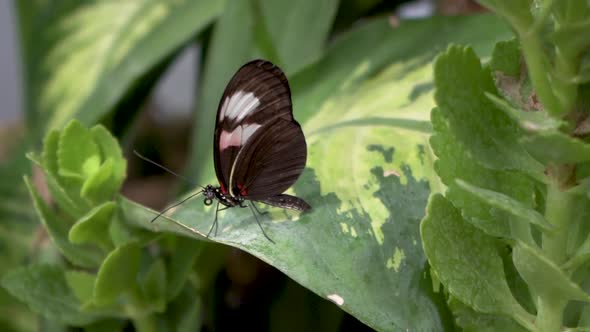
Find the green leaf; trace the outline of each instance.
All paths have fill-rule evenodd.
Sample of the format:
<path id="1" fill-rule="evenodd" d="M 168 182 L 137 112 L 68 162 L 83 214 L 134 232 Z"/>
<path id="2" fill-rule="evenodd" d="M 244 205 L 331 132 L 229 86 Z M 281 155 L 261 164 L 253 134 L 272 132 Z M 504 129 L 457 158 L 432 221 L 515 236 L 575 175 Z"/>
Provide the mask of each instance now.
<path id="1" fill-rule="evenodd" d="M 489 65 L 493 72 L 500 72 L 504 75 L 513 76 L 518 77 L 521 72 L 521 50 L 517 39 L 513 39 L 508 41 L 500 41 L 495 45 L 491 60 Z"/>
<path id="2" fill-rule="evenodd" d="M 590 144 L 555 130 L 550 131 L 546 131 L 522 138 L 521 143 L 529 153 L 542 163 L 554 163 L 558 164 L 567 163 L 577 163 L 590 161 Z"/>
<path id="3" fill-rule="evenodd" d="M 240 248 L 269 263 L 323 298 L 331 300 L 363 322 L 378 330 L 439 330 L 451 319 L 448 312 L 440 306 L 439 295 L 434 295 L 425 273 L 426 260 L 421 248 L 418 228 L 431 190 L 440 190 L 438 180 L 432 169 L 433 156 L 427 147 L 430 130 L 428 111 L 432 108 L 432 60 L 437 50 L 444 49 L 449 40 L 474 44 L 483 55 L 490 55 L 494 39 L 508 37 L 510 33 L 501 22 L 490 16 L 439 18 L 404 22 L 394 30 L 386 18 L 369 21 L 339 38 L 328 50 L 326 57 L 292 77 L 292 86 L 295 118 L 302 123 L 308 146 L 308 161 L 306 169 L 291 191 L 313 205 L 312 213 L 305 214 L 269 207 L 270 214 L 261 218 L 261 225 L 277 245 L 266 241 L 249 209 L 229 209 L 219 213 L 219 233 L 210 240 Z M 183 204 L 169 215 L 150 223 L 155 213 L 121 199 L 123 220 L 156 232 L 173 232 L 202 240 L 211 226 L 216 211 L 203 207 L 202 197 Z M 212 155 L 202 151 L 191 157 L 201 164 Z M 203 144 L 210 151 L 210 136 L 204 136 Z M 208 96 L 218 102 L 221 92 Z M 210 129 L 212 121 L 198 124 Z M 207 171 L 213 174 L 212 165 Z"/>
<path id="4" fill-rule="evenodd" d="M 105 192 L 110 193 L 118 192 L 126 176 L 127 161 L 123 156 L 121 149 L 117 140 L 110 134 L 108 130 L 101 125 L 93 126 L 90 131 L 96 143 L 99 147 L 102 155 L 102 159 L 105 160 L 111 159 L 113 163 L 112 169 L 112 177 L 107 183 L 103 184 Z"/>
<path id="5" fill-rule="evenodd" d="M 480 0 L 479 2 L 486 7 L 497 13 L 509 21 L 513 27 L 515 27 L 520 33 L 525 33 L 527 28 L 530 26 L 533 19 L 531 12 L 531 2 L 527 0 L 515 0 L 511 1 L 499 0 Z"/>
<path id="6" fill-rule="evenodd" d="M 30 76 L 28 82 L 30 86 L 28 112 L 36 117 L 34 125 L 43 128 L 56 128 L 62 126 L 74 116 L 87 125 L 95 122 L 115 107 L 131 86 L 147 72 L 172 54 L 215 19 L 223 9 L 224 1 L 182 0 L 178 1 L 132 1 L 126 2 L 96 1 L 74 2 L 68 1 L 58 4 L 39 1 L 34 4 L 40 21 L 25 31 L 30 34 L 24 40 L 27 55 L 25 63 L 26 71 Z"/>
<path id="7" fill-rule="evenodd" d="M 587 294 L 558 267 L 538 250 L 526 244 L 519 242 L 513 249 L 513 260 L 516 267 L 522 277 L 526 282 L 536 293 L 554 301 L 565 300 L 565 301 L 572 300 L 590 302 L 590 295 Z M 543 274 L 538 272 L 543 270 Z"/>
<path id="8" fill-rule="evenodd" d="M 94 285 L 96 280 L 96 276 L 90 273 L 81 271 L 65 271 L 65 278 L 69 287 L 73 292 L 76 296 L 80 303 L 84 304 L 92 302 Z"/>
<path id="9" fill-rule="evenodd" d="M 167 282 L 166 281 L 166 268 L 162 259 L 158 259 L 153 262 L 144 277 L 140 285 L 144 299 L 157 312 L 161 312 L 165 309 L 166 305 Z M 182 254 L 180 251 L 178 254 Z"/>
<path id="10" fill-rule="evenodd" d="M 555 228 L 552 224 L 547 221 L 540 213 L 512 198 L 504 194 L 474 186 L 462 180 L 458 179 L 455 181 L 460 187 L 470 193 L 476 198 L 493 207 L 505 211 L 523 221 L 531 223 L 541 227 L 546 230 L 551 230 Z"/>
<path id="11" fill-rule="evenodd" d="M 97 172 L 100 166 L 101 159 L 98 147 L 94 141 L 88 129 L 83 127 L 80 122 L 73 120 L 65 127 L 61 133 L 57 152 L 58 170 L 58 174 L 65 177 L 77 179 L 81 181 Z"/>
<path id="12" fill-rule="evenodd" d="M 114 202 L 107 202 L 94 208 L 74 224 L 70 230 L 68 236 L 70 241 L 75 244 L 81 244 L 86 243 L 95 244 L 107 251 L 112 249 L 113 245 L 110 240 L 109 227 L 115 211 L 116 205 Z"/>
<path id="13" fill-rule="evenodd" d="M 98 271 L 97 278 L 94 289 L 94 304 L 99 305 L 107 305 L 113 303 L 122 294 L 132 289 L 136 285 L 137 275 L 139 268 L 141 250 L 138 244 L 134 243 L 130 243 L 119 247 L 112 251 L 106 258 Z"/>
<path id="14" fill-rule="evenodd" d="M 484 167 L 467 152 L 462 143 L 457 142 L 439 109 L 434 109 L 431 114 L 431 118 L 435 133 L 430 139 L 431 146 L 438 159 L 435 163 L 435 169 L 444 184 L 450 187 L 445 196 L 457 207 L 461 210 L 463 218 L 490 235 L 508 238 L 512 238 L 511 220 L 515 218 L 504 211 L 490 207 L 479 200 L 475 199 L 464 191 L 457 187 L 455 180 L 461 178 L 479 187 L 485 187 L 517 199 L 521 203 L 532 207 L 534 203 L 534 182 L 527 176 L 519 172 L 494 170 Z"/>
<path id="15" fill-rule="evenodd" d="M 518 140 L 523 134 L 517 125 L 490 101 L 486 96 L 486 92 L 495 93 L 496 89 L 489 71 L 483 69 L 477 56 L 471 48 L 453 46 L 437 58 L 434 70 L 436 89 L 435 98 L 439 109 L 449 124 L 451 130 L 456 137 L 472 155 L 476 159 L 486 167 L 499 170 L 517 170 L 542 177 L 543 166 L 536 161 L 518 144 Z"/>
<path id="16" fill-rule="evenodd" d="M 42 166 L 46 172 L 54 176 L 58 175 L 59 168 L 58 159 L 58 151 L 61 132 L 57 130 L 51 130 L 45 137 L 43 143 L 42 162 Z"/>
<path id="17" fill-rule="evenodd" d="M 102 163 L 95 173 L 91 174 L 84 182 L 81 189 L 81 196 L 91 201 L 99 202 L 107 200 L 111 197 L 113 197 L 116 192 L 110 190 L 113 185 L 109 183 L 113 174 L 113 160 L 109 158 Z"/>
<path id="18" fill-rule="evenodd" d="M 116 213 L 110 224 L 108 228 L 108 232 L 110 236 L 111 240 L 115 247 L 119 247 L 127 244 L 133 242 L 144 245 L 152 241 L 159 236 L 159 235 L 141 228 L 131 226 L 122 221 L 120 215 Z"/>
<path id="19" fill-rule="evenodd" d="M 456 316 L 457 325 L 461 327 L 464 332 L 493 332 L 497 331 L 514 332 L 523 332 L 528 330 L 518 324 L 510 318 L 505 316 L 490 314 L 486 314 L 475 311 L 452 296 L 449 302 L 449 306 Z"/>
<path id="20" fill-rule="evenodd" d="M 492 94 L 486 92 L 485 94 L 487 98 L 491 100 L 498 108 L 502 110 L 516 122 L 517 122 L 522 129 L 532 133 L 557 129 L 565 123 L 563 121 L 553 118 L 543 111 L 527 111 L 515 109 L 504 100 Z"/>
<path id="21" fill-rule="evenodd" d="M 65 257 L 73 263 L 82 267 L 91 268 L 98 267 L 103 258 L 103 254 L 96 248 L 89 246 L 73 244 L 68 241 L 69 226 L 65 220 L 60 220 L 46 204 L 32 185 L 28 177 L 23 178 L 28 189 L 36 210 L 42 222 L 53 241 Z"/>
<path id="22" fill-rule="evenodd" d="M 73 200 L 55 177 L 47 169 L 43 168 L 44 176 L 44 180 L 48 187 L 52 199 L 56 202 L 58 206 L 66 211 L 70 215 L 75 218 L 81 217 L 86 211 L 85 207 L 77 204 Z M 35 163 L 38 167 L 43 167 L 42 162 L 38 155 L 32 153 L 28 153 L 27 158 Z"/>
<path id="23" fill-rule="evenodd" d="M 16 267 L 21 266 L 31 258 L 31 251 L 39 234 L 39 224 L 37 215 L 31 205 L 28 191 L 22 179 L 23 174 L 31 173 L 31 164 L 25 157 L 25 152 L 31 148 L 15 136 L 11 130 L 7 133 L 4 129 L 0 134 L 0 138 L 2 142 L 0 168 L 0 215 L 0 276 L 4 276 L 8 271 Z M 0 286 L 0 330 L 10 332 L 32 332 L 38 330 L 38 316 L 29 309 L 15 297 L 9 294 L 7 290 Z M 11 147 L 7 152 L 5 147 Z"/>
<path id="24" fill-rule="evenodd" d="M 52 130 L 45 136 L 43 151 L 41 157 L 41 166 L 45 173 L 48 186 L 53 199 L 55 199 L 59 206 L 63 208 L 69 214 L 76 218 L 81 217 L 89 208 L 89 204 L 85 200 L 80 198 L 80 180 L 61 177 L 59 174 L 58 151 L 61 132 L 57 130 Z M 39 163 L 38 159 L 36 162 Z"/>
<path id="25" fill-rule="evenodd" d="M 505 278 L 502 260 L 497 250 L 496 240 L 473 227 L 462 218 L 459 212 L 449 201 L 439 194 L 435 194 L 431 199 L 426 216 L 421 225 L 421 233 L 425 252 L 436 274 L 449 293 L 462 302 L 482 313 L 503 314 L 511 317 L 522 324 L 527 321 L 532 322 L 530 315 L 519 305 L 512 295 Z"/>
<path id="26" fill-rule="evenodd" d="M 69 287 L 63 270 L 57 266 L 45 265 L 33 265 L 26 267 L 21 267 L 10 272 L 4 275 L 2 279 L 2 286 L 8 290 L 12 295 L 29 305 L 31 309 L 49 319 L 55 320 L 75 326 L 83 326 L 98 320 L 101 316 L 88 313 L 84 313 L 79 310 L 80 306 L 79 300 Z"/>
<path id="27" fill-rule="evenodd" d="M 174 250 L 177 254 L 173 255 L 170 259 L 167 269 L 166 293 L 166 299 L 171 300 L 178 296 L 185 284 L 192 270 L 194 261 L 201 250 L 203 243 L 184 237 L 177 237 Z"/>
<path id="28" fill-rule="evenodd" d="M 165 317 L 171 331 L 186 332 L 191 332 L 202 329 L 203 323 L 203 299 L 201 298 L 201 294 L 191 287 L 183 287 L 183 290 L 175 300 L 168 303 L 166 311 L 163 316 Z"/>
<path id="29" fill-rule="evenodd" d="M 254 0 L 259 2 L 260 8 L 265 22 L 279 56 L 280 62 L 278 63 L 287 74 L 294 73 L 307 65 L 320 58 L 338 8 L 339 0 L 331 0 L 319 2 L 312 0 L 291 1 L 287 0 Z"/>

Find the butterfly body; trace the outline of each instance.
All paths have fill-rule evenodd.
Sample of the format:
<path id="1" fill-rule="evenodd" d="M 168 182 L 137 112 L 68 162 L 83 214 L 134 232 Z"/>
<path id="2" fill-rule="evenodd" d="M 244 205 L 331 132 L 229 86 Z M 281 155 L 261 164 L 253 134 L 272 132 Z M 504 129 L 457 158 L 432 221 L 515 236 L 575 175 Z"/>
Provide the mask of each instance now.
<path id="1" fill-rule="evenodd" d="M 207 205 L 211 205 L 214 199 L 218 201 L 218 202 L 226 207 L 234 207 L 239 206 L 245 208 L 244 202 L 245 200 L 243 196 L 232 196 L 230 195 L 220 187 L 214 187 L 211 185 L 207 185 L 202 191 L 204 195 L 205 199 L 204 204 Z"/>

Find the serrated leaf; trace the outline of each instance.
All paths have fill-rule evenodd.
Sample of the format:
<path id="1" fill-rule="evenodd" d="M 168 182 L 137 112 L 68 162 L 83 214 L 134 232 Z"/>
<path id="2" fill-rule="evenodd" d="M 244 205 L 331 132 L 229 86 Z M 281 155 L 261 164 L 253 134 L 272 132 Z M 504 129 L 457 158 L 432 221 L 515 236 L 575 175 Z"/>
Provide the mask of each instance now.
<path id="1" fill-rule="evenodd" d="M 513 39 L 508 41 L 500 41 L 495 45 L 491 60 L 489 64 L 490 68 L 494 72 L 498 71 L 505 75 L 514 76 L 519 76 L 521 71 L 521 59 L 522 57 L 519 43 L 517 39 Z"/>
<path id="2" fill-rule="evenodd" d="M 590 144 L 555 130 L 536 133 L 536 134 L 522 138 L 521 143 L 528 152 L 539 161 L 545 163 L 554 163 L 558 164 L 569 163 L 577 163 L 590 161 Z"/>
<path id="3" fill-rule="evenodd" d="M 97 306 L 112 304 L 121 295 L 126 292 L 131 290 L 136 284 L 137 275 L 139 268 L 139 262 L 141 250 L 137 243 L 129 243 L 114 249 L 105 259 L 98 272 L 93 294 L 94 302 Z"/>
<path id="4" fill-rule="evenodd" d="M 491 206 L 504 211 L 516 217 L 524 222 L 529 222 L 550 231 L 555 228 L 552 224 L 547 221 L 540 213 L 531 208 L 508 196 L 498 192 L 474 186 L 462 180 L 458 179 L 455 181 L 460 187 L 470 193 L 478 199 Z"/>
<path id="5" fill-rule="evenodd" d="M 542 177 L 543 166 L 532 158 L 517 142 L 523 134 L 518 126 L 486 97 L 485 92 L 495 93 L 496 89 L 489 71 L 483 69 L 479 59 L 471 48 L 465 48 L 457 46 L 451 46 L 448 50 L 437 58 L 434 70 L 436 88 L 435 97 L 439 110 L 448 122 L 452 133 L 480 163 L 489 168 L 500 170 L 516 170 Z"/>
<path id="6" fill-rule="evenodd" d="M 537 294 L 541 294 L 552 301 L 566 300 L 564 301 L 573 300 L 590 302 L 590 296 L 586 293 L 574 282 L 557 266 L 552 261 L 546 257 L 538 250 L 526 244 L 519 242 L 513 249 L 513 260 L 516 267 L 522 277 L 526 282 Z"/>
<path id="7" fill-rule="evenodd" d="M 11 294 L 27 304 L 35 311 L 50 319 L 55 320 L 75 326 L 82 326 L 98 320 L 101 316 L 88 313 L 84 313 L 79 310 L 80 304 L 76 296 L 69 287 L 63 270 L 57 266 L 45 265 L 33 265 L 26 267 L 22 267 L 11 271 L 5 275 L 2 280 L 2 286 L 7 289 Z"/>
<path id="8" fill-rule="evenodd" d="M 64 220 L 60 220 L 46 204 L 32 185 L 28 177 L 23 178 L 28 189 L 36 210 L 42 222 L 53 241 L 65 257 L 73 263 L 86 268 L 94 268 L 99 266 L 104 256 L 98 249 L 93 247 L 73 244 L 68 241 L 68 236 L 69 226 Z"/>
<path id="9" fill-rule="evenodd" d="M 87 272 L 81 271 L 65 271 L 65 278 L 69 287 L 73 292 L 81 304 L 92 302 L 93 290 L 96 279 L 95 275 Z"/>
<path id="10" fill-rule="evenodd" d="M 527 111 L 515 109 L 504 100 L 492 94 L 486 92 L 485 94 L 487 98 L 491 100 L 498 108 L 502 110 L 516 122 L 518 123 L 521 128 L 529 132 L 538 132 L 557 129 L 565 123 L 561 120 L 555 119 L 550 116 L 545 112 L 541 111 Z"/>
<path id="11" fill-rule="evenodd" d="M 58 159 L 58 154 L 59 142 L 61 133 L 57 130 L 51 130 L 44 139 L 43 144 L 44 148 L 42 154 L 42 165 L 45 170 L 54 176 L 57 176 L 59 170 Z"/>
<path id="12" fill-rule="evenodd" d="M 425 252 L 433 269 L 448 292 L 462 302 L 482 313 L 503 314 L 511 317 L 522 324 L 527 321 L 533 322 L 530 316 L 514 298 L 507 284 L 504 272 L 502 260 L 497 250 L 495 239 L 485 234 L 465 221 L 461 216 L 459 212 L 449 201 L 438 193 L 431 197 L 426 216 L 421 225 L 421 233 Z"/>
<path id="13" fill-rule="evenodd" d="M 109 227 L 115 211 L 116 205 L 114 202 L 106 202 L 96 207 L 90 211 L 73 225 L 70 230 L 68 235 L 69 239 L 72 243 L 79 244 L 87 243 L 91 244 L 95 244 L 107 251 L 112 249 L 113 245 L 110 240 Z"/>
<path id="14" fill-rule="evenodd" d="M 82 216 L 86 211 L 84 207 L 77 204 L 72 199 L 66 191 L 61 185 L 47 169 L 42 168 L 45 177 L 44 180 L 47 185 L 52 198 L 57 204 L 61 208 L 66 211 L 70 215 L 76 219 Z M 35 163 L 38 167 L 43 167 L 43 165 L 39 155 L 32 153 L 27 154 L 27 158 Z"/>
<path id="15" fill-rule="evenodd" d="M 116 180 L 112 178 L 113 174 L 113 159 L 109 158 L 102 163 L 99 168 L 84 181 L 81 190 L 81 196 L 93 202 L 101 202 L 110 198 L 113 197 L 116 192 L 110 190 L 113 186 L 111 182 Z"/>
<path id="16" fill-rule="evenodd" d="M 105 192 L 117 192 L 122 184 L 126 176 L 127 161 L 123 156 L 121 149 L 118 142 L 108 131 L 108 130 L 101 125 L 93 126 L 90 131 L 95 141 L 99 147 L 104 161 L 110 158 L 113 162 L 112 180 L 105 184 Z"/>
<path id="17" fill-rule="evenodd" d="M 94 141 L 88 129 L 83 127 L 80 122 L 73 120 L 61 131 L 57 153 L 58 168 L 58 174 L 65 177 L 82 180 L 96 172 L 100 166 L 100 153 L 98 147 Z"/>
<path id="18" fill-rule="evenodd" d="M 161 312 L 166 308 L 166 297 L 167 287 L 166 276 L 167 278 L 166 268 L 162 259 L 154 260 L 146 273 L 140 285 L 144 299 L 154 311 Z"/>
<path id="19" fill-rule="evenodd" d="M 431 119 L 435 133 L 430 139 L 431 146 L 438 159 L 435 163 L 435 169 L 444 184 L 449 187 L 446 196 L 454 205 L 460 209 L 463 217 L 472 224 L 490 235 L 508 238 L 512 238 L 511 222 L 512 216 L 498 209 L 490 208 L 479 200 L 475 199 L 456 186 L 455 180 L 459 177 L 478 186 L 492 189 L 518 199 L 522 203 L 532 207 L 534 203 L 534 182 L 527 176 L 518 172 L 494 170 L 484 167 L 465 150 L 462 143 L 457 142 L 444 118 L 438 109 L 434 109 L 431 114 Z"/>
<path id="20" fill-rule="evenodd" d="M 80 185 L 80 181 L 73 179 L 61 177 L 59 173 L 58 155 L 59 143 L 61 132 L 57 130 L 52 130 L 45 136 L 43 150 L 41 157 L 41 164 L 43 169 L 46 174 L 46 181 L 52 196 L 61 207 L 75 218 L 81 217 L 90 207 L 88 203 L 79 197 Z"/>

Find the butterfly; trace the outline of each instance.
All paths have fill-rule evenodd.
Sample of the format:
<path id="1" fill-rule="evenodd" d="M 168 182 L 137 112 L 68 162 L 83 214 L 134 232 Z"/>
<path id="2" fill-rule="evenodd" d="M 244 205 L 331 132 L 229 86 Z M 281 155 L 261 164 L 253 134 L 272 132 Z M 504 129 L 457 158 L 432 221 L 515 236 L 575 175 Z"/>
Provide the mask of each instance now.
<path id="1" fill-rule="evenodd" d="M 293 117 L 291 94 L 287 78 L 281 69 L 267 60 L 255 60 L 245 64 L 236 72 L 227 85 L 218 106 L 214 135 L 214 164 L 219 186 L 208 185 L 179 203 L 164 210 L 160 214 L 196 195 L 204 194 L 204 205 L 210 205 L 217 201 L 214 221 L 207 235 L 214 229 L 217 235 L 218 222 L 217 217 L 219 211 L 235 207 L 250 208 L 264 236 L 270 241 L 274 243 L 265 232 L 254 210 L 261 214 L 252 202 L 258 202 L 277 207 L 296 210 L 305 212 L 311 210 L 311 206 L 301 198 L 282 193 L 295 183 L 305 168 L 307 156 L 307 147 L 304 135 L 300 125 Z"/>

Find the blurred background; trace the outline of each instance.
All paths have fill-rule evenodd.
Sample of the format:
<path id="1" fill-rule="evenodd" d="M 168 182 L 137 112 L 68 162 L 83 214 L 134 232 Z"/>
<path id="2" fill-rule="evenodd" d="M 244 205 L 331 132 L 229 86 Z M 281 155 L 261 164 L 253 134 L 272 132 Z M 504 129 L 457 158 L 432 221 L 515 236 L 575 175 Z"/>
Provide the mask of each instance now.
<path id="1" fill-rule="evenodd" d="M 116 109 L 134 109 L 128 112 L 114 112 L 113 116 L 102 119 L 119 139 L 128 157 L 131 150 L 136 149 L 157 162 L 193 176 L 187 151 L 199 136 L 193 129 L 195 114 L 199 112 L 199 92 L 207 66 L 216 62 L 204 57 L 210 49 L 216 23 L 210 21 L 199 34 L 177 49 L 134 83 L 133 93 L 126 94 Z M 212 268 L 213 287 L 207 296 L 201 312 L 204 331 L 232 331 L 237 329 L 298 331 L 320 326 L 339 331 L 367 331 L 371 329 L 339 309 L 333 304 L 319 297 L 287 278 L 274 268 L 239 250 L 215 245 L 207 252 L 220 264 Z M 39 146 L 43 132 L 37 129 L 46 118 L 32 119 L 31 112 L 43 112 L 42 96 L 33 82 L 43 69 L 34 66 L 43 60 L 34 57 L 42 55 L 31 50 L 38 46 L 34 34 L 44 29 L 52 29 L 51 25 L 40 27 L 35 24 L 52 24 L 52 16 L 71 5 L 71 1 L 7 1 L 0 1 L 0 158 L 3 179 L 0 185 L 0 194 L 27 202 L 27 192 L 14 189 L 23 185 L 19 183 L 22 172 L 30 172 L 30 164 L 23 157 L 23 152 Z M 479 6 L 468 0 L 421 0 L 415 1 L 343 0 L 338 3 L 326 42 L 338 38 L 339 34 L 376 17 L 388 16 L 393 27 L 399 20 L 436 15 L 459 15 L 482 10 Z M 3 199 L 0 205 L 2 214 L 20 222 L 18 227 L 3 228 L 0 233 L 0 273 L 31 260 L 31 252 L 41 256 L 48 240 L 30 208 Z M 136 158 L 129 158 L 128 177 L 123 189 L 125 196 L 155 209 L 163 209 L 183 188 L 173 176 Z M 0 330 L 51 330 L 52 325 L 33 314 L 2 290 L 0 296 L 0 305 L 3 315 L 13 315 L 12 323 L 4 321 L 0 324 Z M 42 3 L 56 11 L 36 12 L 30 8 Z M 117 20 L 112 17 L 105 17 L 105 25 Z M 232 73 L 237 67 L 232 64 L 226 71 Z M 82 70 L 76 75 L 93 75 Z M 124 329 L 133 330 L 131 324 Z"/>

